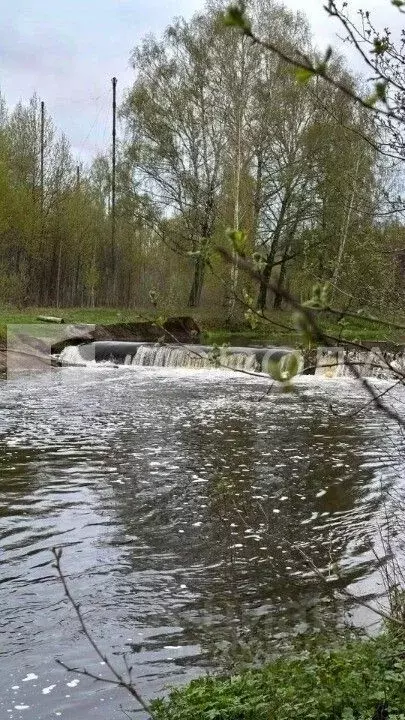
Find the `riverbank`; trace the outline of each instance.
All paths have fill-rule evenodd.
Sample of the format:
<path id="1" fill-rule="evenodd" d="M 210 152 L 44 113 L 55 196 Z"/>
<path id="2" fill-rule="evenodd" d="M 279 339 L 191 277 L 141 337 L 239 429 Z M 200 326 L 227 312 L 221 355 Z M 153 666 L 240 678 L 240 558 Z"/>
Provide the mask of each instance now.
<path id="1" fill-rule="evenodd" d="M 117 324 L 123 325 L 145 321 L 162 321 L 166 317 L 192 315 L 202 332 L 201 342 L 208 345 L 229 343 L 234 346 L 246 346 L 281 345 L 299 348 L 302 342 L 302 336 L 297 332 L 292 313 L 288 311 L 267 311 L 270 322 L 261 320 L 253 330 L 243 316 L 237 317 L 231 323 L 227 323 L 223 315 L 202 309 L 191 310 L 186 308 L 173 307 L 166 309 L 164 313 L 160 310 L 140 309 L 133 310 L 108 308 L 28 308 L 20 309 L 8 307 L 0 309 L 0 345 L 4 348 L 8 325 L 37 323 L 39 315 L 61 317 L 67 323 L 75 324 L 86 323 L 105 326 Z M 405 341 L 405 331 L 383 326 L 379 323 L 367 321 L 363 316 L 342 320 L 330 315 L 319 318 L 320 327 L 328 335 L 341 341 L 377 343 L 403 345 Z M 399 318 L 388 318 L 391 322 Z"/>
<path id="2" fill-rule="evenodd" d="M 134 310 L 102 308 L 89 309 L 71 308 L 60 309 L 50 308 L 28 308 L 24 309 L 2 308 L 0 312 L 0 372 L 4 373 L 6 369 L 6 352 L 7 328 L 11 325 L 27 325 L 41 323 L 39 317 L 57 316 L 62 322 L 61 331 L 65 325 L 95 325 L 86 333 L 81 326 L 69 339 L 58 342 L 53 346 L 53 352 L 60 353 L 66 345 L 78 342 L 98 340 L 180 343 L 197 344 L 212 346 L 250 347 L 281 346 L 304 350 L 305 366 L 313 369 L 316 362 L 316 350 L 304 346 L 303 337 L 294 327 L 293 314 L 285 311 L 269 312 L 270 322 L 262 320 L 252 329 L 243 318 L 236 319 L 231 323 L 225 323 L 224 318 L 197 309 L 192 316 L 184 310 L 173 317 L 171 311 L 165 317 L 149 310 Z M 319 324 L 331 342 L 352 349 L 354 344 L 361 343 L 364 348 L 380 347 L 382 351 L 394 354 L 403 351 L 405 337 L 399 329 L 366 320 L 361 316 L 348 319 L 342 324 L 333 315 L 319 317 Z M 43 323 L 43 327 L 49 329 L 49 324 Z M 49 332 L 44 329 L 44 337 Z"/>
<path id="3" fill-rule="evenodd" d="M 386 632 L 374 639 L 356 640 L 347 642 L 334 649 L 318 647 L 306 649 L 295 657 L 279 659 L 257 670 L 246 671 L 232 677 L 206 678 L 196 680 L 184 688 L 174 690 L 167 701 L 159 700 L 154 702 L 152 708 L 155 720 L 352 720 L 356 718 L 364 720 L 382 720 L 405 717 L 405 646 L 403 640 Z"/>

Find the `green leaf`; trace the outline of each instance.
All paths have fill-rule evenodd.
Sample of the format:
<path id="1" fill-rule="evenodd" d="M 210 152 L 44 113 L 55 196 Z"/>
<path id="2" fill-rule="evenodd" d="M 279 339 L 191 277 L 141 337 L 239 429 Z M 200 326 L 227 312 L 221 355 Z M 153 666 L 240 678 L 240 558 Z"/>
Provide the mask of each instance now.
<path id="1" fill-rule="evenodd" d="M 252 34 L 251 24 L 246 16 L 245 11 L 246 10 L 244 2 L 238 2 L 240 3 L 228 6 L 227 10 L 223 13 L 221 17 L 223 25 L 230 27 L 236 27 L 240 29 L 244 32 L 248 34 Z"/>
<path id="2" fill-rule="evenodd" d="M 323 286 L 321 290 L 320 300 L 321 300 L 322 307 L 327 308 L 328 305 L 330 300 L 331 292 L 331 286 L 329 282 L 328 282 L 323 285 Z"/>
<path id="3" fill-rule="evenodd" d="M 387 39 L 374 38 L 373 44 L 374 46 L 373 53 L 379 56 L 382 55 L 388 50 L 389 44 Z"/>
<path id="4" fill-rule="evenodd" d="M 404 6 L 405 4 L 404 0 L 391 0 L 391 4 L 396 7 L 400 8 Z"/>
<path id="5" fill-rule="evenodd" d="M 328 286 L 321 286 L 320 284 L 316 284 L 312 290 L 312 297 L 308 300 L 303 303 L 303 306 L 314 308 L 323 308 L 328 297 L 329 290 Z"/>
<path id="6" fill-rule="evenodd" d="M 244 313 L 244 317 L 247 322 L 248 322 L 251 329 L 254 330 L 258 327 L 259 319 L 256 313 L 250 308 Z"/>
<path id="7" fill-rule="evenodd" d="M 279 382 L 283 382 L 282 372 L 281 367 L 281 361 L 271 361 L 271 359 L 268 363 L 268 367 L 267 370 L 268 374 L 272 377 L 272 379 Z"/>
<path id="8" fill-rule="evenodd" d="M 157 307 L 159 299 L 159 295 L 157 291 L 155 289 L 151 289 L 150 291 L 149 289 L 149 297 L 152 304 L 155 308 Z"/>
<path id="9" fill-rule="evenodd" d="M 163 316 L 158 316 L 155 321 L 155 325 L 159 327 L 163 327 L 166 321 L 166 318 Z"/>
<path id="10" fill-rule="evenodd" d="M 294 313 L 293 318 L 297 330 L 301 335 L 304 345 L 311 347 L 315 340 L 313 330 L 307 318 L 303 312 Z"/>
<path id="11" fill-rule="evenodd" d="M 236 230 L 228 229 L 226 234 L 231 242 L 236 253 L 244 258 L 246 254 L 247 238 L 246 233 L 242 230 Z"/>
<path id="12" fill-rule="evenodd" d="M 295 353 L 287 354 L 276 361 L 269 359 L 267 371 L 274 380 L 283 383 L 289 384 L 290 380 L 299 373 L 302 365 L 302 359 L 300 355 L 294 352 Z"/>
<path id="13" fill-rule="evenodd" d="M 376 96 L 377 94 L 379 100 L 386 102 L 386 97 L 387 83 L 385 82 L 377 82 L 375 86 L 376 90 Z"/>
<path id="14" fill-rule="evenodd" d="M 298 374 L 300 369 L 300 359 L 297 353 L 293 353 L 287 356 L 286 355 L 286 360 L 283 364 L 284 368 L 283 367 L 283 372 L 288 374 L 288 378 L 290 379 Z"/>
<path id="15" fill-rule="evenodd" d="M 301 84 L 305 84 L 309 82 L 309 81 L 315 73 L 315 72 L 316 71 L 305 68 L 298 68 L 295 72 L 295 77 L 297 81 Z"/>
<path id="16" fill-rule="evenodd" d="M 262 254 L 258 252 L 254 252 L 252 256 L 253 265 L 255 270 L 262 272 L 264 269 L 266 265 L 266 259 Z"/>
<path id="17" fill-rule="evenodd" d="M 366 105 L 371 108 L 377 103 L 379 99 L 377 94 L 375 93 L 373 93 L 373 94 L 367 97 L 364 102 L 365 102 Z"/>

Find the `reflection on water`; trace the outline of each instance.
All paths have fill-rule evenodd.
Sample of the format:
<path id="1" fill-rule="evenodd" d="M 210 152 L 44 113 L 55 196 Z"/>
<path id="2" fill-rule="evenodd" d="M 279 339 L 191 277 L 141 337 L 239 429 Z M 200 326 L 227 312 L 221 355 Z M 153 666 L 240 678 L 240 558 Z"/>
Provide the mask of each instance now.
<path id="1" fill-rule="evenodd" d="M 374 411 L 345 420 L 338 416 L 360 405 L 362 390 L 351 381 L 325 382 L 317 378 L 300 379 L 300 393 L 263 395 L 267 387 L 265 380 L 216 371 L 188 371 L 97 367 L 65 370 L 45 377 L 0 385 L 0 632 L 0 717 L 41 719 L 60 718 L 122 718 L 119 705 L 127 699 L 117 691 L 63 671 L 55 662 L 55 657 L 101 674 L 103 669 L 81 636 L 55 577 L 50 550 L 55 545 L 64 546 L 64 566 L 75 597 L 79 599 L 98 641 L 117 656 L 122 648 L 132 653 L 139 684 L 146 695 L 162 693 L 167 685 L 185 681 L 216 666 L 219 652 L 240 642 L 259 643 L 269 655 L 297 632 L 343 623 L 349 610 L 333 600 L 333 591 L 341 582 L 363 595 L 380 593 L 369 539 L 382 515 L 382 501 L 393 486 L 399 487 L 402 467 L 399 431 Z M 297 550 L 297 546 L 330 578 L 327 592 Z M 340 566 L 340 580 L 333 577 L 335 563 Z"/>

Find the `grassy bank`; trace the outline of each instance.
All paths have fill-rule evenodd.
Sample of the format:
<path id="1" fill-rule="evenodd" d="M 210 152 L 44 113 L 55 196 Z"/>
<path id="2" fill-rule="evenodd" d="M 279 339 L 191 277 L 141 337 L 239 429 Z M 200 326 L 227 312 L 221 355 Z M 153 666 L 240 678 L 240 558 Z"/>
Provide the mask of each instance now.
<path id="1" fill-rule="evenodd" d="M 9 307 L 0 309 L 0 341 L 4 341 L 8 324 L 25 324 L 38 322 L 37 317 L 41 315 L 55 315 L 64 319 L 66 323 L 87 323 L 104 325 L 155 319 L 162 316 L 191 314 L 202 328 L 204 342 L 208 344 L 255 345 L 263 345 L 267 344 L 297 346 L 302 342 L 302 338 L 295 328 L 292 314 L 287 311 L 274 311 L 267 313 L 272 322 L 260 321 L 253 330 L 243 318 L 236 319 L 230 324 L 225 322 L 224 316 L 212 312 L 197 309 L 193 311 L 185 308 L 169 308 L 163 313 L 150 308 L 137 310 L 102 308 L 65 308 L 56 310 L 55 308 L 26 308 L 22 310 Z M 367 321 L 361 317 L 348 319 L 339 323 L 335 317 L 319 317 L 319 323 L 326 334 L 348 341 L 374 341 L 401 344 L 405 343 L 405 331 L 397 330 L 384 327 L 377 323 Z"/>
<path id="2" fill-rule="evenodd" d="M 405 645 L 387 632 L 375 639 L 347 642 L 337 649 L 312 649 L 293 659 L 280 659 L 267 665 L 259 670 L 247 671 L 237 676 L 226 678 L 207 678 L 194 681 L 187 687 L 173 691 L 168 700 L 155 701 L 153 705 L 154 716 L 159 720 L 358 720 L 405 720 Z"/>

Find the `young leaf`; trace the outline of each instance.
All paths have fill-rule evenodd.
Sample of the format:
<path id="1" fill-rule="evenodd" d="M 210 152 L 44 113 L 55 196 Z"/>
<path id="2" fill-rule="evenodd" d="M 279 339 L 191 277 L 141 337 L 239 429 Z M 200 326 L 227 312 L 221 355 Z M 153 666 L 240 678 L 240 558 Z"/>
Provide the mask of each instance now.
<path id="1" fill-rule="evenodd" d="M 382 55 L 387 51 L 388 47 L 388 43 L 387 39 L 374 38 L 374 49 L 372 52 L 377 55 Z"/>
<path id="2" fill-rule="evenodd" d="M 244 258 L 246 253 L 247 236 L 243 230 L 235 230 L 227 229 L 227 236 L 230 240 L 236 253 Z"/>
<path id="3" fill-rule="evenodd" d="M 386 95 L 387 83 L 385 82 L 377 82 L 375 86 L 376 90 L 376 96 L 377 94 L 379 100 L 386 102 Z"/>
<path id="4" fill-rule="evenodd" d="M 266 258 L 261 254 L 262 253 L 257 252 L 253 253 L 252 258 L 254 269 L 260 272 L 264 270 L 266 263 Z"/>
<path id="5" fill-rule="evenodd" d="M 267 371 L 274 380 L 283 383 L 289 383 L 289 381 L 299 373 L 302 365 L 302 361 L 300 355 L 294 352 L 295 353 L 288 354 L 276 361 L 269 359 Z"/>
<path id="6" fill-rule="evenodd" d="M 155 308 L 157 307 L 159 299 L 159 295 L 157 291 L 155 289 L 151 289 L 149 292 L 149 297 L 152 304 Z"/>
<path id="7" fill-rule="evenodd" d="M 230 5 L 227 9 L 222 15 L 222 21 L 225 26 L 230 27 L 236 27 L 242 30 L 248 34 L 252 34 L 251 25 L 245 13 L 245 2 L 239 2 L 238 4 Z"/>
<path id="8" fill-rule="evenodd" d="M 286 380 L 289 380 L 294 377 L 299 373 L 300 367 L 300 359 L 297 353 L 291 353 L 283 358 L 282 366 L 282 372 Z"/>
<path id="9" fill-rule="evenodd" d="M 301 84 L 307 84 L 314 74 L 314 71 L 311 70 L 306 68 L 298 68 L 294 73 L 297 81 Z"/>

